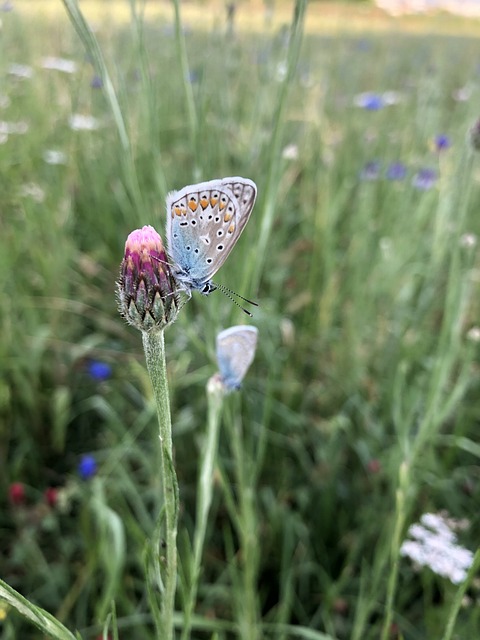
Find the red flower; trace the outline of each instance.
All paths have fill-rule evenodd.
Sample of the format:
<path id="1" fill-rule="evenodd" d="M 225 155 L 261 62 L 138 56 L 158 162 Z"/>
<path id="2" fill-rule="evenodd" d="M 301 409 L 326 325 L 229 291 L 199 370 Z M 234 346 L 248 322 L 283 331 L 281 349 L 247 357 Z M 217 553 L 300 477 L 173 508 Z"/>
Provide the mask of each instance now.
<path id="1" fill-rule="evenodd" d="M 368 472 L 372 474 L 376 474 L 380 472 L 382 470 L 382 466 L 380 461 L 377 459 L 373 458 L 368 462 L 367 467 Z"/>
<path id="2" fill-rule="evenodd" d="M 58 499 L 58 489 L 54 487 L 48 487 L 44 492 L 44 498 L 48 505 L 52 508 L 56 506 Z"/>
<path id="3" fill-rule="evenodd" d="M 15 482 L 10 485 L 8 493 L 9 493 L 9 499 L 12 504 L 17 506 L 21 505 L 25 503 L 25 489 L 23 484 L 19 482 Z"/>

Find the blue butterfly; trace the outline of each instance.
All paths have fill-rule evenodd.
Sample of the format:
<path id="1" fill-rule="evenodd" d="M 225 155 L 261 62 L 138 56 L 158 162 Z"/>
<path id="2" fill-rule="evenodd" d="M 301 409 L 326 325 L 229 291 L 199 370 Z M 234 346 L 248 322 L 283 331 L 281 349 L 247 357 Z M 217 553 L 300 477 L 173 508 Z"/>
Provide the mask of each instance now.
<path id="1" fill-rule="evenodd" d="M 172 263 L 172 273 L 180 287 L 190 296 L 194 289 L 207 296 L 217 288 L 226 289 L 213 283 L 211 279 L 222 265 L 230 253 L 249 219 L 255 202 L 257 191 L 255 183 L 249 179 L 238 177 L 228 177 L 185 187 L 179 191 L 169 193 L 167 197 L 167 223 L 166 227 L 167 251 Z"/>
<path id="2" fill-rule="evenodd" d="M 257 328 L 253 326 L 240 325 L 233 326 L 219 333 L 216 342 L 216 352 L 220 373 L 221 381 L 228 391 L 239 389 L 242 381 L 248 370 L 254 358 L 257 344 L 258 334 Z"/>

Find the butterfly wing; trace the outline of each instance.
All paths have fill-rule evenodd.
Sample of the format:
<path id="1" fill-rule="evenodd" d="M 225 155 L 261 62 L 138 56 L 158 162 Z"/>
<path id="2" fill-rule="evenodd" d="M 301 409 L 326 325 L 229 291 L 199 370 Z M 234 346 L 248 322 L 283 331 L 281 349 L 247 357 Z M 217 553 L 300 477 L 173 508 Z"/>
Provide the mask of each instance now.
<path id="1" fill-rule="evenodd" d="M 216 352 L 221 378 L 226 387 L 230 389 L 238 389 L 254 358 L 257 343 L 258 331 L 256 327 L 241 325 L 224 330 L 217 335 Z"/>
<path id="2" fill-rule="evenodd" d="M 238 177 L 231 177 L 185 187 L 179 191 L 170 193 L 167 197 L 167 249 L 173 263 L 175 276 L 186 286 L 191 289 L 201 289 L 223 264 L 237 241 L 251 214 L 256 196 L 256 185 L 250 180 Z"/>

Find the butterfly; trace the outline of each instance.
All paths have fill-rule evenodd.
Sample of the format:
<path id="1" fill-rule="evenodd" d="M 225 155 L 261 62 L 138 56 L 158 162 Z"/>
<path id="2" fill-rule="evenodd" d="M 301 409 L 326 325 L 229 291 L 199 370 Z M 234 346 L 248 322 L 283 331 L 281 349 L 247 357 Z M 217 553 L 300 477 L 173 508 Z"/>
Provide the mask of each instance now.
<path id="1" fill-rule="evenodd" d="M 216 346 L 216 354 L 220 372 L 220 377 L 223 384 L 229 391 L 239 389 L 242 381 L 248 370 L 254 358 L 257 344 L 258 332 L 257 328 L 253 326 L 242 325 L 234 326 L 222 331 L 217 335 Z"/>
<path id="2" fill-rule="evenodd" d="M 257 189 L 253 181 L 240 177 L 227 177 L 184 187 L 183 189 L 169 193 L 167 197 L 167 223 L 166 227 L 167 251 L 172 263 L 172 273 L 179 286 L 190 297 L 194 289 L 206 296 L 219 287 L 225 294 L 229 289 L 213 283 L 211 279 L 223 264 L 238 240 L 251 214 L 256 199 Z"/>

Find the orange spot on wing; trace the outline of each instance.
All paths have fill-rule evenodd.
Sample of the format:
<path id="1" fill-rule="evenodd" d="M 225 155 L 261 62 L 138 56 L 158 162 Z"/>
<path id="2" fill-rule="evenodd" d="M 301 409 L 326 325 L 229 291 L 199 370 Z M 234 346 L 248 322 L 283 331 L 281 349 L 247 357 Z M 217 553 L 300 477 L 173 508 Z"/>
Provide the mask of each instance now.
<path id="1" fill-rule="evenodd" d="M 219 209 L 222 210 L 227 206 L 227 203 L 222 201 L 221 201 L 219 205 Z"/>
<path id="2" fill-rule="evenodd" d="M 233 222 L 229 227 L 227 231 L 229 233 L 233 233 L 235 229 L 235 226 Z"/>
<path id="3" fill-rule="evenodd" d="M 209 202 L 208 199 L 204 198 L 203 197 L 200 201 L 200 203 L 202 207 L 202 209 L 204 209 L 208 206 Z"/>
<path id="4" fill-rule="evenodd" d="M 182 209 L 178 206 L 177 206 L 174 208 L 174 212 L 177 216 L 181 216 L 182 214 Z"/>
<path id="5" fill-rule="evenodd" d="M 218 201 L 218 198 L 212 198 L 210 199 L 210 203 L 213 209 L 217 203 Z"/>
<path id="6" fill-rule="evenodd" d="M 193 211 L 197 211 L 196 210 L 198 206 L 198 203 L 192 200 L 188 203 L 189 208 Z"/>
<path id="7" fill-rule="evenodd" d="M 227 222 L 228 222 L 232 219 L 233 215 L 232 213 L 226 213 L 224 217 L 224 221 Z"/>

